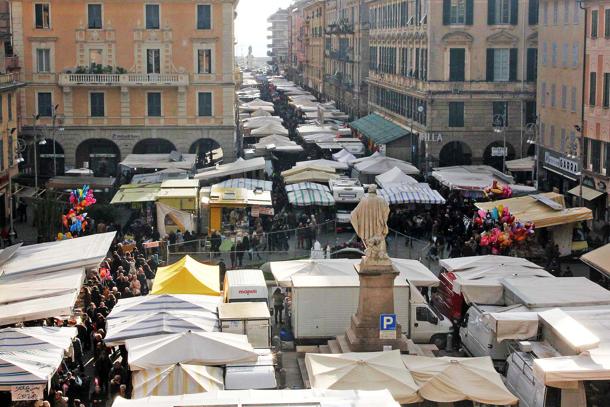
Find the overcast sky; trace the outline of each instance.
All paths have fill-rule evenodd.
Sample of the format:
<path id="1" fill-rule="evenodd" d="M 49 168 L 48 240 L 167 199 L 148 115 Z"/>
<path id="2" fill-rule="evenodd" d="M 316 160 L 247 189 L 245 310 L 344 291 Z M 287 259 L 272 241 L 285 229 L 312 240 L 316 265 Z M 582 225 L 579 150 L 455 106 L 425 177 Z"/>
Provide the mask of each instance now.
<path id="1" fill-rule="evenodd" d="M 237 11 L 237 18 L 235 24 L 237 43 L 235 50 L 236 56 L 246 55 L 250 44 L 253 48 L 253 54 L 258 57 L 266 56 L 267 50 L 267 35 L 271 35 L 267 30 L 268 25 L 267 18 L 279 8 L 285 8 L 293 2 L 292 0 L 239 0 Z"/>

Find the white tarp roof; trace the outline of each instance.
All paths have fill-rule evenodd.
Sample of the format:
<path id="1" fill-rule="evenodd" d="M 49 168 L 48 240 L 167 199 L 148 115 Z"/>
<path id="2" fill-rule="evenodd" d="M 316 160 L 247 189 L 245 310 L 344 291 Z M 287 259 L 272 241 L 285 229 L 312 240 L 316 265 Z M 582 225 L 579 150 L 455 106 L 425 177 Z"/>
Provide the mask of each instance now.
<path id="1" fill-rule="evenodd" d="M 606 381 L 610 380 L 610 355 L 593 355 L 585 353 L 581 355 L 536 359 L 534 361 L 534 373 L 536 377 L 540 378 L 545 385 L 555 387 L 568 387 L 575 382 L 582 381 Z"/>
<path id="2" fill-rule="evenodd" d="M 248 341 L 247 336 L 220 332 L 185 332 L 174 334 L 160 335 L 127 340 L 126 345 L 130 370 L 138 370 L 156 368 L 178 363 L 190 363 L 206 365 L 220 365 L 243 361 L 256 361 L 258 356 Z"/>
<path id="3" fill-rule="evenodd" d="M 64 350 L 56 347 L 52 347 L 45 349 L 36 349 L 14 352 L 0 352 L 0 390 L 7 391 L 11 391 L 11 386 L 33 384 L 47 384 L 61 363 L 64 356 Z"/>
<path id="4" fill-rule="evenodd" d="M 491 166 L 481 165 L 476 166 L 472 165 L 470 166 L 458 166 L 434 168 L 432 176 L 445 186 L 451 189 L 481 191 L 486 188 L 491 186 L 494 180 L 498 181 L 501 185 L 506 185 L 515 183 L 513 177 L 502 173 Z"/>
<path id="5" fill-rule="evenodd" d="M 288 130 L 279 122 L 269 122 L 260 127 L 251 130 L 250 135 L 253 136 L 279 135 L 289 136 Z"/>
<path id="6" fill-rule="evenodd" d="M 331 160 L 321 159 L 316 160 L 302 161 L 296 163 L 295 166 L 298 167 L 305 166 L 316 165 L 333 168 L 337 170 L 346 170 L 350 167 L 345 163 Z"/>
<path id="7" fill-rule="evenodd" d="M 120 164 L 120 165 L 134 169 L 142 168 L 145 169 L 178 169 L 191 170 L 195 168 L 197 156 L 196 154 L 182 154 L 178 153 L 178 155 L 174 154 L 129 154 Z M 180 157 L 180 161 L 174 161 L 173 156 Z"/>
<path id="8" fill-rule="evenodd" d="M 206 366 L 186 364 L 175 364 L 158 368 L 137 371 L 133 373 L 132 383 L 133 385 L 132 398 L 139 398 L 151 396 L 169 396 L 201 393 L 213 391 L 223 390 L 224 386 L 223 381 L 223 368 Z"/>
<path id="9" fill-rule="evenodd" d="M 245 173 L 265 169 L 265 160 L 262 156 L 248 160 L 245 160 L 239 157 L 235 162 L 227 164 L 218 165 L 200 171 L 194 175 L 194 179 L 206 180 L 240 174 L 245 174 Z"/>
<path id="10" fill-rule="evenodd" d="M 380 189 L 377 191 L 378 195 L 385 199 L 390 205 L 413 204 L 445 204 L 446 201 L 442 195 L 437 191 L 433 189 L 426 183 L 418 183 L 414 184 L 405 184 L 392 187 L 385 189 Z"/>
<path id="11" fill-rule="evenodd" d="M 387 390 L 371 391 L 343 390 L 344 391 L 307 389 L 305 390 L 243 390 L 223 391 L 198 394 L 188 394 L 179 396 L 157 397 L 151 397 L 130 400 L 119 397 L 114 401 L 112 407 L 175 407 L 198 406 L 221 406 L 225 407 L 260 406 L 302 407 L 305 405 L 313 407 L 361 407 L 374 405 L 376 407 L 400 407 Z"/>
<path id="12" fill-rule="evenodd" d="M 308 353 L 305 357 L 305 362 L 311 386 L 315 389 L 325 389 L 344 390 L 348 389 L 367 390 L 380 390 L 385 389 L 389 390 L 395 400 L 402 404 L 414 403 L 422 400 L 417 393 L 418 387 L 410 373 L 403 363 L 398 349 L 386 352 L 346 353 L 340 354 L 320 354 Z"/>
<path id="13" fill-rule="evenodd" d="M 319 277 L 323 278 L 327 277 L 331 278 L 330 283 L 333 277 L 343 277 L 352 282 L 358 280 L 358 275 L 354 266 L 360 262 L 360 259 L 308 259 L 306 260 L 296 260 L 276 262 L 271 262 L 270 267 L 272 274 L 280 286 L 288 287 L 292 286 L 292 277 Z M 437 286 L 439 282 L 438 278 L 426 267 L 421 263 L 415 260 L 393 258 L 392 261 L 394 267 L 399 273 L 395 280 L 397 284 L 404 284 L 407 280 L 416 286 Z"/>
<path id="14" fill-rule="evenodd" d="M 155 313 L 129 316 L 121 318 L 113 318 L 108 320 L 107 325 L 107 332 L 104 341 L 107 346 L 117 346 L 123 344 L 126 340 L 130 339 L 190 331 L 215 332 L 219 331 L 217 315 L 210 311 L 163 311 Z"/>
<path id="15" fill-rule="evenodd" d="M 115 318 L 123 318 L 129 316 L 133 316 L 151 314 L 155 314 L 163 311 L 180 313 L 183 312 L 198 312 L 203 311 L 212 312 L 216 312 L 218 305 L 223 298 L 219 296 L 193 295 L 187 294 L 163 294 L 161 295 L 151 295 L 120 299 L 107 317 L 108 320 Z"/>
<path id="16" fill-rule="evenodd" d="M 495 405 L 512 405 L 518 403 L 519 399 L 509 392 L 503 382 L 501 377 L 495 370 L 490 357 L 465 358 L 449 357 L 428 357 L 409 355 L 402 355 L 402 359 L 418 386 L 418 393 L 424 399 L 440 403 L 450 403 L 462 400 L 470 400 L 480 403 Z"/>
<path id="17" fill-rule="evenodd" d="M 262 152 L 269 150 L 269 151 L 290 152 L 298 152 L 303 151 L 303 148 L 295 142 L 291 140 L 285 136 L 275 135 L 271 135 L 259 139 L 257 143 L 253 145 L 255 149 L 259 152 L 262 150 Z"/>
<path id="18" fill-rule="evenodd" d="M 503 282 L 505 289 L 505 297 L 513 303 L 517 303 L 522 304 L 530 308 L 541 307 L 560 307 L 568 305 L 574 306 L 606 305 L 610 304 L 610 291 L 609 291 L 584 277 L 563 277 L 546 279 L 542 285 L 538 278 L 517 278 L 507 279 Z"/>
<path id="19" fill-rule="evenodd" d="M 380 175 L 394 168 L 398 168 L 407 175 L 412 175 L 419 174 L 419 170 L 409 162 L 404 161 L 380 155 L 374 154 L 373 155 L 352 162 L 356 170 L 363 174 L 372 175 Z"/>
<path id="20" fill-rule="evenodd" d="M 235 178 L 226 180 L 214 185 L 223 188 L 242 188 L 250 190 L 254 190 L 260 188 L 264 191 L 272 191 L 273 185 L 272 181 L 267 181 L 258 179 L 240 178 Z"/>
<path id="21" fill-rule="evenodd" d="M 535 157 L 530 156 L 518 159 L 510 160 L 505 162 L 506 169 L 512 172 L 529 172 L 534 170 L 535 164 Z"/>
<path id="22" fill-rule="evenodd" d="M 459 272 L 467 270 L 475 270 L 479 272 L 486 272 L 495 268 L 499 265 L 503 267 L 528 268 L 533 269 L 542 269 L 542 267 L 526 259 L 517 257 L 489 255 L 485 255 L 481 256 L 471 256 L 455 258 L 439 259 L 439 265 L 448 271 L 455 272 Z"/>
<path id="23" fill-rule="evenodd" d="M 244 128 L 249 129 L 253 129 L 258 128 L 270 123 L 277 123 L 282 124 L 282 118 L 278 116 L 267 116 L 265 117 L 255 117 L 244 119 L 242 122 Z"/>
<path id="24" fill-rule="evenodd" d="M 69 350 L 72 343 L 72 339 L 76 336 L 77 332 L 76 328 L 70 327 L 49 327 L 38 326 L 34 327 L 21 327 L 5 328 L 0 330 L 0 353 L 27 351 L 37 349 L 43 349 L 58 348 L 65 351 Z"/>
<path id="25" fill-rule="evenodd" d="M 405 174 L 399 167 L 394 167 L 383 173 L 375 176 L 375 182 L 382 188 L 387 188 L 394 187 L 398 185 L 411 184 L 416 184 L 419 182 L 410 176 Z"/>
<path id="26" fill-rule="evenodd" d="M 345 149 L 343 149 L 338 152 L 332 155 L 333 159 L 339 162 L 348 163 L 356 159 L 356 157 L 351 153 Z"/>
<path id="27" fill-rule="evenodd" d="M 559 308 L 553 309 L 541 312 L 538 315 L 541 321 L 553 331 L 561 341 L 569 346 L 575 353 L 579 354 L 585 351 L 598 347 L 600 343 L 600 339 L 595 334 L 589 330 L 574 318 Z"/>
<path id="28" fill-rule="evenodd" d="M 314 124 L 304 124 L 306 125 L 301 125 L 297 127 L 297 133 L 302 137 L 309 135 L 325 133 L 336 135 L 337 129 L 333 127 L 329 126 L 322 126 Z"/>

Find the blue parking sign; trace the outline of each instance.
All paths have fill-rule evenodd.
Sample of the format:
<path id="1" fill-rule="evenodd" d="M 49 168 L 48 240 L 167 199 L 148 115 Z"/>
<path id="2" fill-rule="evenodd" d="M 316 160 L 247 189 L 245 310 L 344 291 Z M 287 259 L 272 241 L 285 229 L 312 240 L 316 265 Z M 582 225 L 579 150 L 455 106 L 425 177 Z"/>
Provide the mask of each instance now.
<path id="1" fill-rule="evenodd" d="M 379 322 L 380 326 L 380 331 L 395 331 L 397 327 L 397 319 L 396 314 L 382 314 L 381 313 Z"/>

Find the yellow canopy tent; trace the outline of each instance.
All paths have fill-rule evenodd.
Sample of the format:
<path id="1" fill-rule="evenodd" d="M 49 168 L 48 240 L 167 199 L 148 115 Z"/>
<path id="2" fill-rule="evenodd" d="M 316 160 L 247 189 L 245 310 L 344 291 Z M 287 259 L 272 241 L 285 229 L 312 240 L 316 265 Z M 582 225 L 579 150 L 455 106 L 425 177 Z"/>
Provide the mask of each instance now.
<path id="1" fill-rule="evenodd" d="M 151 294 L 194 294 L 220 296 L 219 271 L 219 267 L 207 265 L 198 262 L 189 256 L 186 256 L 177 262 L 171 265 L 159 268 L 155 277 Z"/>

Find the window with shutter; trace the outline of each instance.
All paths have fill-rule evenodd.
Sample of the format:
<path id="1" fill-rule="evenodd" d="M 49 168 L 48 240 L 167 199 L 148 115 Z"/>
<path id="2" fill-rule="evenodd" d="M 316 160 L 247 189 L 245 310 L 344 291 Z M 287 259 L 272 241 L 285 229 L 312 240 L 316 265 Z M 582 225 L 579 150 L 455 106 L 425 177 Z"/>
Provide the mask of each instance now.
<path id="1" fill-rule="evenodd" d="M 212 117 L 212 93 L 208 92 L 198 92 L 198 115 L 201 117 Z"/>
<path id="2" fill-rule="evenodd" d="M 47 73 L 51 71 L 50 66 L 50 49 L 44 48 L 42 49 L 37 49 L 36 54 L 37 62 L 36 60 L 37 73 Z"/>
<path id="3" fill-rule="evenodd" d="M 90 99 L 91 117 L 104 117 L 105 115 L 104 97 L 104 93 L 100 92 L 91 92 L 90 95 Z"/>
<path id="4" fill-rule="evenodd" d="M 465 81 L 465 48 L 451 48 L 449 54 L 450 59 L 449 64 L 449 81 Z"/>
<path id="5" fill-rule="evenodd" d="M 448 127 L 464 127 L 464 102 L 449 102 L 449 120 Z"/>
<path id="6" fill-rule="evenodd" d="M 145 4 L 145 21 L 146 29 L 160 29 L 160 4 Z"/>
<path id="7" fill-rule="evenodd" d="M 596 104 L 596 72 L 590 72 L 589 83 L 589 105 L 591 106 L 595 106 Z"/>
<path id="8" fill-rule="evenodd" d="M 605 38 L 610 38 L 610 8 L 608 8 L 604 10 L 604 34 Z"/>
<path id="9" fill-rule="evenodd" d="M 546 90 L 547 90 L 546 86 L 546 82 L 543 81 L 541 84 L 540 98 L 540 102 L 542 107 L 546 107 Z"/>
<path id="10" fill-rule="evenodd" d="M 450 13 L 449 24 L 466 24 L 466 0 L 450 0 Z"/>
<path id="11" fill-rule="evenodd" d="M 50 5 L 47 3 L 36 3 L 35 6 L 35 29 L 50 29 Z"/>
<path id="12" fill-rule="evenodd" d="M 160 73 L 160 49 L 147 49 L 147 74 L 153 74 Z"/>
<path id="13" fill-rule="evenodd" d="M 577 89 L 576 87 L 572 87 L 571 90 L 571 110 L 572 112 L 576 112 L 577 106 Z"/>
<path id="14" fill-rule="evenodd" d="M 212 60 L 211 62 L 212 56 L 211 49 L 197 49 L 198 55 L 198 74 L 212 74 Z"/>
<path id="15" fill-rule="evenodd" d="M 597 38 L 598 32 L 598 10 L 592 10 L 591 13 L 591 17 L 590 34 L 591 38 Z"/>
<path id="16" fill-rule="evenodd" d="M 495 48 L 493 54 L 493 81 L 495 82 L 510 81 L 510 53 L 511 55 L 510 49 L 502 48 Z"/>
<path id="17" fill-rule="evenodd" d="M 211 5 L 205 5 L 201 4 L 197 6 L 197 29 L 202 30 L 207 29 L 211 29 Z"/>
<path id="18" fill-rule="evenodd" d="M 563 21 L 564 25 L 568 25 L 569 23 L 569 12 L 570 6 L 569 8 L 570 2 L 570 0 L 564 0 L 564 12 Z"/>
<path id="19" fill-rule="evenodd" d="M 527 68 L 526 77 L 527 81 L 531 82 L 535 82 L 537 79 L 537 48 L 528 48 L 527 53 Z"/>
<path id="20" fill-rule="evenodd" d="M 508 110 L 508 102 L 504 101 L 499 102 L 492 102 L 492 114 L 493 112 L 492 121 L 494 127 L 508 127 L 509 123 Z"/>
<path id="21" fill-rule="evenodd" d="M 38 112 L 39 116 L 44 117 L 52 117 L 52 94 L 49 92 L 39 92 L 37 95 L 38 108 Z"/>
<path id="22" fill-rule="evenodd" d="M 550 94 L 551 100 L 551 107 L 556 107 L 556 84 L 552 83 L 554 84 L 551 84 L 551 92 L 550 90 L 551 96 Z"/>
<path id="23" fill-rule="evenodd" d="M 566 108 L 567 110 L 567 87 L 566 85 L 562 85 L 561 92 L 561 108 L 565 110 Z"/>
<path id="24" fill-rule="evenodd" d="M 603 94 L 603 107 L 606 108 L 610 107 L 610 73 L 604 73 Z"/>
<path id="25" fill-rule="evenodd" d="M 147 113 L 148 117 L 162 117 L 161 98 L 161 92 L 147 92 Z"/>
<path id="26" fill-rule="evenodd" d="M 88 29 L 102 29 L 102 4 L 87 4 L 88 16 Z"/>
<path id="27" fill-rule="evenodd" d="M 494 58 L 495 50 L 492 48 L 488 48 L 486 52 L 486 80 L 489 81 L 494 81 Z"/>
<path id="28" fill-rule="evenodd" d="M 540 0 L 529 0 L 528 3 L 528 24 L 531 25 L 537 25 L 538 23 L 539 1 Z"/>

